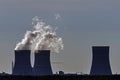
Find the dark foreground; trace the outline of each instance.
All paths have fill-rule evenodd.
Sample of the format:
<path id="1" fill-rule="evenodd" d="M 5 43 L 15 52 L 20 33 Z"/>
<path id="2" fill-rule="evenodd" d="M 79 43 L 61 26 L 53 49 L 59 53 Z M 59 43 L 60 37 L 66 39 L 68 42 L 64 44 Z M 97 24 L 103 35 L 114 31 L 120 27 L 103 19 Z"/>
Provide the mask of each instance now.
<path id="1" fill-rule="evenodd" d="M 61 75 L 46 76 L 21 76 L 7 75 L 3 75 L 5 76 L 0 76 L 0 80 L 120 80 L 120 75 L 104 76 L 96 76 L 82 75 L 73 75 L 75 76 L 71 75 L 72 76 L 68 75 L 70 76 L 66 75 L 61 76 L 63 75 L 59 76 Z"/>

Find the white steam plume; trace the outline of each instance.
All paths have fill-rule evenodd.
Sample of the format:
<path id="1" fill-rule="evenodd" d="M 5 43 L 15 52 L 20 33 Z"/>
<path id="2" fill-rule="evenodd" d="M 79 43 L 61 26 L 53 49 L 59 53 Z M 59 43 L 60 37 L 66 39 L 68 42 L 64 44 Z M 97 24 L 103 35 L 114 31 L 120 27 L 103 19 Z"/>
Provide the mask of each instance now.
<path id="1" fill-rule="evenodd" d="M 59 50 L 62 50 L 63 48 L 64 47 L 62 38 L 58 37 L 54 29 L 54 32 L 52 28 L 50 25 L 46 25 L 45 22 L 41 21 L 38 17 L 34 17 L 33 19 L 33 23 L 32 23 L 34 26 L 33 25 L 34 29 L 33 31 L 27 31 L 24 37 L 21 42 L 19 42 L 16 46 L 15 50 L 33 50 L 31 51 L 40 50 L 51 50 L 51 52 L 59 53 Z"/>
<path id="2" fill-rule="evenodd" d="M 58 13 L 56 14 L 55 15 L 55 19 L 57 20 L 61 18 L 60 14 Z"/>

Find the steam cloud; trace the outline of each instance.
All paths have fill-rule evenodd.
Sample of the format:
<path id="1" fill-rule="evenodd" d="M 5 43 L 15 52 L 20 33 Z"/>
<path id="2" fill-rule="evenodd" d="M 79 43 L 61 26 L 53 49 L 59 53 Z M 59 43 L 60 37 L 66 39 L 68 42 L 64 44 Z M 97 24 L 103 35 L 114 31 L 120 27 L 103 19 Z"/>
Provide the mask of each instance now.
<path id="1" fill-rule="evenodd" d="M 57 20 L 61 18 L 60 14 L 55 14 L 55 19 Z"/>
<path id="2" fill-rule="evenodd" d="M 46 25 L 46 23 L 42 21 L 37 17 L 34 17 L 33 20 L 33 22 L 32 22 L 34 30 L 32 31 L 27 31 L 24 37 L 21 42 L 20 42 L 16 45 L 15 50 L 33 50 L 31 51 L 40 50 L 51 50 L 51 52 L 59 53 L 59 50 L 62 50 L 64 46 L 62 38 L 58 37 L 54 29 L 54 32 L 52 28 L 50 25 Z"/>

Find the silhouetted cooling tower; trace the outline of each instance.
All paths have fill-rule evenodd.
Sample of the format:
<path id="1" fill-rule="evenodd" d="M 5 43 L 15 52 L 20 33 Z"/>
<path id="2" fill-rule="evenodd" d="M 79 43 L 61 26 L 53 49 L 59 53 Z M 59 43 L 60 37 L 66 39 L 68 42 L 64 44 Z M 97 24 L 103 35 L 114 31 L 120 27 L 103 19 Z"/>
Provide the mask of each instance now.
<path id="1" fill-rule="evenodd" d="M 111 75 L 112 74 L 109 61 L 109 46 L 94 46 L 92 47 L 93 55 L 92 65 L 90 73 L 92 75 Z"/>
<path id="2" fill-rule="evenodd" d="M 35 57 L 34 70 L 34 75 L 52 75 L 53 74 L 52 71 L 50 61 L 50 50 L 38 50 L 37 52 L 36 50 Z"/>
<path id="3" fill-rule="evenodd" d="M 32 51 L 28 50 L 15 50 L 15 61 L 14 66 L 12 72 L 14 75 L 31 75 L 32 67 L 31 68 L 30 57 L 30 52 Z"/>

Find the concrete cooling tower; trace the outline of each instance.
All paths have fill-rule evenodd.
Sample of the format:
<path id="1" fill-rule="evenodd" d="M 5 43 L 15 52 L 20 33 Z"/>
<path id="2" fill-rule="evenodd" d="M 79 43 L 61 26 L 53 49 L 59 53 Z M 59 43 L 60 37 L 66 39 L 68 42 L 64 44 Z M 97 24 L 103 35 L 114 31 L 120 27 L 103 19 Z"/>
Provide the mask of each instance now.
<path id="1" fill-rule="evenodd" d="M 90 75 L 112 75 L 110 64 L 109 59 L 109 46 L 94 46 L 92 47 L 93 57 L 92 64 L 91 68 Z"/>
<path id="2" fill-rule="evenodd" d="M 14 66 L 12 72 L 12 74 L 17 75 L 31 75 L 32 67 L 31 68 L 30 57 L 30 52 L 32 51 L 28 50 L 15 50 L 15 61 Z"/>
<path id="3" fill-rule="evenodd" d="M 35 60 L 34 67 L 33 72 L 34 70 L 34 75 L 52 75 L 53 74 L 52 71 L 50 61 L 50 50 L 39 50 L 35 52 Z"/>

